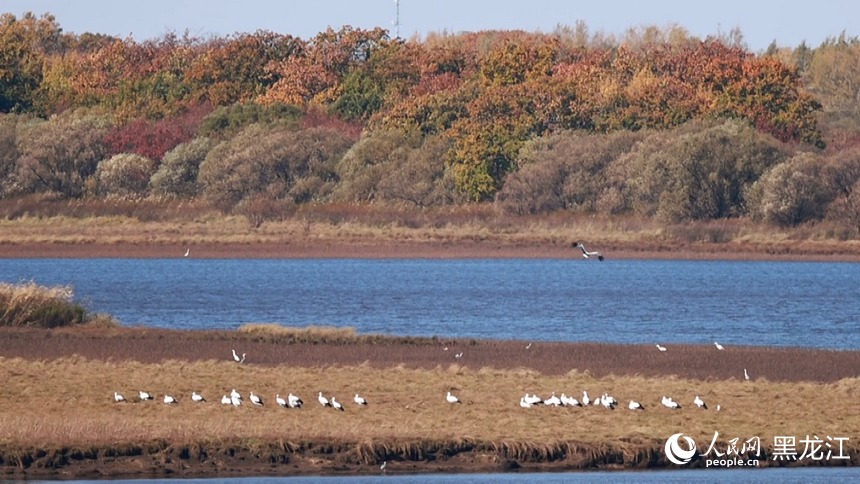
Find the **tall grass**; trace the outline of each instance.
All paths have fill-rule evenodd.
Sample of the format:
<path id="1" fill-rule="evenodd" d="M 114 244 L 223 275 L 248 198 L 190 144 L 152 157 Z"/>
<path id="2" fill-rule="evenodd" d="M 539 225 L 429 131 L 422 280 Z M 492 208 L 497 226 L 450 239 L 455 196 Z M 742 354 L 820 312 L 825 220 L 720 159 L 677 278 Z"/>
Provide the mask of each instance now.
<path id="1" fill-rule="evenodd" d="M 38 285 L 32 282 L 18 284 L 0 283 L 0 327 L 29 327 L 52 328 L 78 325 L 91 322 L 102 326 L 110 324 L 111 318 L 103 315 L 92 315 L 80 304 L 73 300 L 73 289 L 69 286 L 61 286 L 47 287 Z"/>

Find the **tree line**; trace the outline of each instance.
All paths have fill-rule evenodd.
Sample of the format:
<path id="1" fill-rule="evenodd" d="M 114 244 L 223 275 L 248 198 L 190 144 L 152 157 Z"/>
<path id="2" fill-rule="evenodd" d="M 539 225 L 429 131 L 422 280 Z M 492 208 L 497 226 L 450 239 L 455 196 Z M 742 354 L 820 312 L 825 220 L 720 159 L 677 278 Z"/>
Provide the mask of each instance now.
<path id="1" fill-rule="evenodd" d="M 329 29 L 308 40 L 266 31 L 203 39 L 169 33 L 143 42 L 90 33 L 66 34 L 52 15 L 6 15 L 0 20 L 0 199 L 37 194 L 61 198 L 160 197 L 205 198 L 225 210 L 254 215 L 258 223 L 300 204 L 337 202 L 400 203 L 422 207 L 490 201 L 509 213 L 531 214 L 562 210 L 612 214 L 630 214 L 676 221 L 748 216 L 787 226 L 829 218 L 856 230 L 860 225 L 860 159 L 857 155 L 860 41 L 842 34 L 814 47 L 781 48 L 774 43 L 761 54 L 747 51 L 740 31 L 700 40 L 679 27 L 632 29 L 620 37 L 590 32 L 583 22 L 548 33 L 501 31 L 429 34 L 426 38 L 396 39 L 383 29 Z"/>

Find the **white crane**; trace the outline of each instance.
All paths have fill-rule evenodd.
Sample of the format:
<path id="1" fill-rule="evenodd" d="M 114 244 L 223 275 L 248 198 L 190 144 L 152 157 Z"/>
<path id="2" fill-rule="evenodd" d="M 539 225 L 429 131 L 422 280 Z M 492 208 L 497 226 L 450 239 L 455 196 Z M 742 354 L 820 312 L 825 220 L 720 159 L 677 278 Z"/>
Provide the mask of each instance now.
<path id="1" fill-rule="evenodd" d="M 233 360 L 240 364 L 244 362 L 247 353 L 243 353 L 241 357 L 239 356 L 235 350 L 236 349 L 231 349 L 232 353 Z"/>
<path id="2" fill-rule="evenodd" d="M 744 368 L 744 379 L 747 381 L 751 380 L 750 379 L 750 377 L 748 373 L 746 368 Z"/>
<path id="3" fill-rule="evenodd" d="M 116 403 L 121 403 L 126 401 L 122 394 L 117 393 L 119 392 L 114 392 L 114 399 Z"/>
<path id="4" fill-rule="evenodd" d="M 197 402 L 204 402 L 206 401 L 204 397 L 195 391 L 193 391 L 191 397 L 192 401 Z"/>
<path id="5" fill-rule="evenodd" d="M 177 403 L 177 401 L 173 396 L 169 395 L 165 395 L 163 399 L 164 404 L 173 404 Z"/>
<path id="6" fill-rule="evenodd" d="M 531 395 L 531 396 L 526 393 L 524 397 L 525 401 L 526 401 L 531 404 L 538 404 L 543 403 L 543 399 L 535 394 Z"/>
<path id="7" fill-rule="evenodd" d="M 331 406 L 330 402 L 327 398 L 323 396 L 322 392 L 319 392 L 318 396 L 318 400 L 321 405 L 325 407 L 326 406 Z"/>
<path id="8" fill-rule="evenodd" d="M 667 350 L 668 349 L 664 346 L 659 345 L 661 344 L 656 344 L 657 349 L 661 352 L 666 352 Z"/>
<path id="9" fill-rule="evenodd" d="M 297 396 L 290 393 L 287 400 L 290 408 L 299 408 L 303 405 L 303 401 Z"/>
<path id="10" fill-rule="evenodd" d="M 152 400 L 153 396 L 148 392 L 144 391 L 139 391 L 139 397 L 141 401 Z"/>
<path id="11" fill-rule="evenodd" d="M 644 410 L 644 407 L 638 402 L 631 400 L 628 405 L 629 410 Z"/>
<path id="12" fill-rule="evenodd" d="M 446 395 L 446 400 L 448 403 L 457 404 L 461 403 L 460 399 L 452 394 L 449 390 Z"/>
<path id="13" fill-rule="evenodd" d="M 345 410 L 341 403 L 336 401 L 335 397 L 333 395 L 330 400 L 330 403 L 332 407 L 336 410 L 341 411 L 345 411 Z"/>
<path id="14" fill-rule="evenodd" d="M 604 257 L 601 252 L 595 251 L 587 251 L 585 247 L 582 243 L 578 242 L 574 242 L 570 247 L 582 249 L 581 250 L 584 258 L 597 257 L 599 261 L 604 261 Z"/>
<path id="15" fill-rule="evenodd" d="M 662 399 L 661 403 L 666 407 L 672 409 L 680 409 L 680 405 L 671 398 L 669 397 L 663 396 Z"/>
<path id="16" fill-rule="evenodd" d="M 231 398 L 229 396 L 225 395 L 223 395 L 221 400 L 221 404 L 228 405 L 232 404 Z"/>
<path id="17" fill-rule="evenodd" d="M 279 394 L 276 394 L 276 402 L 279 406 L 287 408 L 287 402 L 282 396 L 281 398 Z"/>
<path id="18" fill-rule="evenodd" d="M 591 402 L 591 401 L 587 393 L 587 391 L 583 391 L 583 396 L 581 401 L 582 401 L 583 406 L 588 406 Z"/>
<path id="19" fill-rule="evenodd" d="M 241 406 L 242 402 L 242 399 L 238 397 L 232 396 L 230 398 L 230 402 L 234 407 L 238 407 Z"/>
<path id="20" fill-rule="evenodd" d="M 544 402 L 545 405 L 550 406 L 558 406 L 562 403 L 559 397 L 556 396 L 554 392 L 553 392 L 550 398 L 546 399 Z"/>
<path id="21" fill-rule="evenodd" d="M 257 406 L 263 406 L 263 400 L 252 392 L 250 392 L 249 397 L 249 399 L 252 403 L 253 404 Z"/>
<path id="22" fill-rule="evenodd" d="M 520 402 L 520 407 L 525 408 L 530 408 L 534 405 L 528 401 L 527 401 L 525 397 L 521 397 Z"/>
<path id="23" fill-rule="evenodd" d="M 693 403 L 698 407 L 703 409 L 707 409 L 707 406 L 703 400 L 697 395 L 696 395 L 694 400 Z"/>
<path id="24" fill-rule="evenodd" d="M 187 248 L 185 253 L 184 256 L 185 258 L 189 257 L 190 253 L 190 248 Z"/>
<path id="25" fill-rule="evenodd" d="M 238 391 L 235 388 L 231 390 L 230 395 L 231 399 L 236 399 L 240 400 L 243 398 L 242 397 Z"/>
<path id="26" fill-rule="evenodd" d="M 363 397 L 356 393 L 353 399 L 356 404 L 362 406 L 366 406 L 367 404 L 367 400 Z"/>
<path id="27" fill-rule="evenodd" d="M 715 341 L 714 343 L 717 350 L 721 351 L 725 349 L 724 346 L 719 343 Z"/>

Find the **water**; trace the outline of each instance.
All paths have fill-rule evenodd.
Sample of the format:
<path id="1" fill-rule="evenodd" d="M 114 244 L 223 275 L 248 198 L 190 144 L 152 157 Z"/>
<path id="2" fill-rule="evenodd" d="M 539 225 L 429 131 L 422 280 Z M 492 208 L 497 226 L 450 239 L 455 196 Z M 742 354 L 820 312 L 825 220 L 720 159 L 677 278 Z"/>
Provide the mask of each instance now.
<path id="1" fill-rule="evenodd" d="M 602 262 L 564 259 L 390 260 L 342 260 L 48 259 L 0 259 L 0 280 L 10 282 L 33 281 L 45 285 L 73 285 L 76 298 L 93 311 L 112 314 L 124 324 L 181 329 L 234 329 L 248 322 L 270 322 L 294 326 L 325 325 L 353 327 L 361 333 L 430 336 L 627 343 L 710 343 L 860 349 L 860 263 L 709 261 L 621 260 Z"/>
<path id="2" fill-rule="evenodd" d="M 656 483 L 767 483 L 774 482 L 808 484 L 839 482 L 856 482 L 860 476 L 860 468 L 854 467 L 822 468 L 804 468 L 724 469 L 621 471 L 548 473 L 533 474 L 525 473 L 497 474 L 442 474 L 330 477 L 305 476 L 301 477 L 273 477 L 186 479 L 137 479 L 121 481 L 131 484 L 164 484 L 168 482 L 176 482 L 184 484 L 273 484 L 281 482 L 292 484 L 331 484 L 347 482 L 353 484 L 401 483 L 410 484 L 434 484 L 438 483 L 479 484 L 534 482 L 549 484 L 576 483 L 604 483 L 609 482 L 621 484 Z M 87 484 L 104 482 L 94 480 L 61 481 L 68 484 Z M 38 482 L 61 482 L 57 481 L 33 481 Z"/>

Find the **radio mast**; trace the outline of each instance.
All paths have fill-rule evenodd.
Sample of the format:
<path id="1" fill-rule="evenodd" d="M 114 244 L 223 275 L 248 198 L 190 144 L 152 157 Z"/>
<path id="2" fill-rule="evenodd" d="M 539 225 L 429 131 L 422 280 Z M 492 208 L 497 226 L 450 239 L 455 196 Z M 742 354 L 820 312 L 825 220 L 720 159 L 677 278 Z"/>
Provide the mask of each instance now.
<path id="1" fill-rule="evenodd" d="M 399 31 L 400 27 L 399 16 L 399 1 L 401 0 L 394 0 L 395 7 L 396 9 L 396 13 L 395 20 L 392 21 L 392 23 L 395 27 L 395 35 L 398 40 L 400 37 Z"/>

